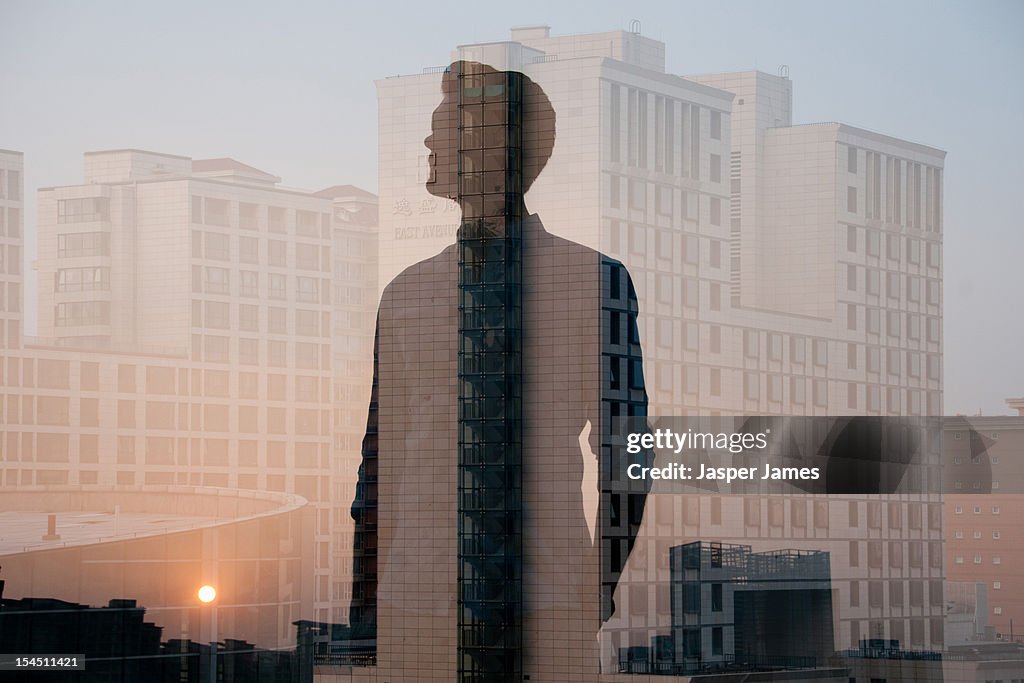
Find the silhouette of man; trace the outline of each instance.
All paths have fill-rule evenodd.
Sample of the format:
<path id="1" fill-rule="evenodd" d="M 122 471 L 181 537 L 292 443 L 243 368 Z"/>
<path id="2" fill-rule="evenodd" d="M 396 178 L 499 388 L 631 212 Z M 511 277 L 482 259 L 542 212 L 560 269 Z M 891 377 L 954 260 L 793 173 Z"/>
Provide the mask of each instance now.
<path id="1" fill-rule="evenodd" d="M 350 618 L 355 638 L 376 639 L 377 667 L 392 680 L 481 680 L 531 680 L 592 681 L 600 669 L 596 634 L 613 609 L 612 595 L 640 524 L 647 490 L 640 483 L 622 484 L 624 464 L 609 461 L 613 418 L 645 415 L 647 405 L 637 324 L 637 300 L 628 274 L 620 263 L 546 231 L 538 215 L 527 213 L 523 196 L 548 161 L 555 139 L 555 113 L 544 91 L 524 74 L 463 61 L 453 63 L 442 78 L 443 100 L 432 115 L 432 132 L 424 141 L 430 152 L 429 193 L 457 201 L 463 213 L 456 244 L 400 273 L 384 290 L 378 313 L 372 397 L 353 513 L 355 522 L 354 583 Z"/>

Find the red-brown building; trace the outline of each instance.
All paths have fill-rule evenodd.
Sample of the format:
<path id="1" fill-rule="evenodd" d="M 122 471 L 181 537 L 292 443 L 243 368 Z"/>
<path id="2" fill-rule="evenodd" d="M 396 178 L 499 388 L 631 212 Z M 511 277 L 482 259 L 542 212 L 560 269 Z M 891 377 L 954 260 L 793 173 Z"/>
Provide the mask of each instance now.
<path id="1" fill-rule="evenodd" d="M 948 418 L 945 424 L 943 449 L 945 489 L 947 576 L 950 582 L 984 583 L 987 595 L 987 624 L 993 627 L 998 638 L 1024 639 L 1024 420 L 1017 416 Z"/>

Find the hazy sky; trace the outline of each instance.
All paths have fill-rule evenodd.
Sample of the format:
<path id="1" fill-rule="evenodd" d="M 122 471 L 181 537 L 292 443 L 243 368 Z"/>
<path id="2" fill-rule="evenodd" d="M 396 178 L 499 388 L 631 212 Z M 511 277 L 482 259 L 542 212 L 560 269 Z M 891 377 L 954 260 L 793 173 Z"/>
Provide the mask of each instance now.
<path id="1" fill-rule="evenodd" d="M 376 103 L 373 79 L 446 63 L 456 44 L 505 39 L 512 25 L 549 24 L 556 35 L 622 29 L 638 18 L 644 34 L 667 43 L 667 71 L 680 74 L 757 68 L 774 74 L 785 63 L 794 82 L 794 122 L 840 121 L 946 149 L 945 278 L 946 412 L 1005 413 L 1004 397 L 1024 395 L 1024 311 L 1021 267 L 1024 261 L 1024 2 L 628 2 L 223 2 L 0 2 L 0 147 L 25 152 L 28 252 L 34 254 L 34 197 L 37 187 L 80 183 L 83 151 L 133 147 L 197 157 L 230 156 L 281 176 L 285 185 L 314 189 L 345 182 L 376 190 Z"/>

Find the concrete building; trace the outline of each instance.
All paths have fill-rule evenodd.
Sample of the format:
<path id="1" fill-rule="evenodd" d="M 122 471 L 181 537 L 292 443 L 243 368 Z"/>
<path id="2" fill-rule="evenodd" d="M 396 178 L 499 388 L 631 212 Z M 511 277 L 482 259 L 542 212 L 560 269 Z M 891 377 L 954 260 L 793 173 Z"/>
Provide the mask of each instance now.
<path id="1" fill-rule="evenodd" d="M 133 600 L 161 630 L 163 640 L 178 639 L 206 643 L 228 639 L 243 640 L 262 648 L 281 649 L 295 647 L 295 622 L 313 613 L 313 585 L 307 580 L 313 569 L 315 509 L 303 498 L 290 494 L 184 486 L 143 486 L 130 489 L 113 486 L 84 485 L 80 486 L 27 486 L 7 490 L 0 505 L 0 518 L 4 531 L 0 552 L 5 600 L 53 600 L 93 606 L 105 606 L 112 600 Z M 216 599 L 206 606 L 196 595 L 202 585 L 212 585 L 217 592 Z"/>
<path id="2" fill-rule="evenodd" d="M 986 639 L 985 627 L 992 627 L 987 639 L 1020 640 L 1024 635 L 1024 531 L 1018 522 L 1024 514 L 1024 468 L 1021 464 L 1021 455 L 1024 451 L 1024 425 L 1018 416 L 949 417 L 945 421 L 943 455 L 944 461 L 946 533 L 946 557 L 949 581 L 984 585 L 986 598 L 980 633 L 970 634 L 972 640 Z"/>
<path id="3" fill-rule="evenodd" d="M 0 150 L 0 349 L 16 349 L 20 346 L 23 327 L 23 244 L 24 222 L 23 174 L 24 170 L 22 152 Z"/>
<path id="4" fill-rule="evenodd" d="M 672 673 L 707 673 L 727 670 L 793 668 L 812 669 L 825 666 L 834 652 L 832 596 L 828 554 L 823 552 L 780 550 L 752 553 L 750 546 L 697 542 L 673 547 L 669 553 L 672 576 Z"/>
<path id="5" fill-rule="evenodd" d="M 543 88 L 558 115 L 555 148 L 540 179 L 526 195 L 528 209 L 542 217 L 548 230 L 621 261 L 632 278 L 639 303 L 639 336 L 644 348 L 645 384 L 651 415 L 938 415 L 942 409 L 942 179 L 944 151 L 838 123 L 794 125 L 791 79 L 757 72 L 681 77 L 665 73 L 664 44 L 630 31 L 554 37 L 546 26 L 514 29 L 508 41 L 459 46 L 450 56 L 523 72 Z M 855 647 L 865 637 L 893 638 L 912 650 L 942 647 L 942 511 L 938 477 L 931 475 L 910 496 L 794 496 L 774 501 L 758 496 L 661 496 L 656 485 L 647 499 L 643 524 L 618 582 L 614 615 L 601 630 L 601 672 L 614 671 L 620 650 L 648 646 L 670 621 L 668 547 L 699 539 L 751 545 L 755 552 L 780 546 L 827 552 L 832 559 L 836 648 Z M 377 81 L 380 110 L 381 288 L 405 269 L 453 243 L 460 220 L 458 205 L 427 193 L 431 158 L 421 141 L 428 136 L 445 66 L 434 66 L 420 74 Z M 930 472 L 938 471 L 939 444 L 928 443 L 926 457 Z M 602 499 L 600 515 L 609 515 L 611 501 Z"/>
<path id="6" fill-rule="evenodd" d="M 8 485 L 191 485 L 296 493 L 315 506 L 315 559 L 309 579 L 316 597 L 316 613 L 302 616 L 324 622 L 342 620 L 351 579 L 351 523 L 348 513 L 368 394 L 375 281 L 367 265 L 375 259 L 375 198 L 360 189 L 342 185 L 317 193 L 284 189 L 276 177 L 230 159 L 199 160 L 136 150 L 86 153 L 84 184 L 39 191 L 39 337 L 26 340 L 25 348 L 4 353 L 3 478 Z M 5 234 L 19 237 L 10 254 L 20 253 L 20 225 Z M 6 289 L 20 299 L 20 275 Z M 17 185 L 20 171 L 6 172 Z M 17 320 L 7 327 L 21 333 Z M 6 212 L 20 221 L 17 209 Z"/>

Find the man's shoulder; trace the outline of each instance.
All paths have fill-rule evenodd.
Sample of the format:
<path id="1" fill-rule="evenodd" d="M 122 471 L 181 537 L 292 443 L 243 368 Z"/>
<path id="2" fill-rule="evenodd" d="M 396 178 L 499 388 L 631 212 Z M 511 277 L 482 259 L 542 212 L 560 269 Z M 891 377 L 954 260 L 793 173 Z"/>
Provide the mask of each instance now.
<path id="1" fill-rule="evenodd" d="M 548 249 L 569 251 L 577 258 L 591 262 L 597 262 L 604 266 L 622 269 L 628 278 L 628 268 L 619 260 L 591 247 L 548 232 L 544 231 L 539 234 L 540 245 Z"/>
<path id="2" fill-rule="evenodd" d="M 440 252 L 430 257 L 409 265 L 390 281 L 383 291 L 381 301 L 382 306 L 396 296 L 406 296 L 409 290 L 421 290 L 425 287 L 437 288 L 447 284 L 454 287 L 457 282 L 457 245 L 453 244 L 448 246 Z"/>

